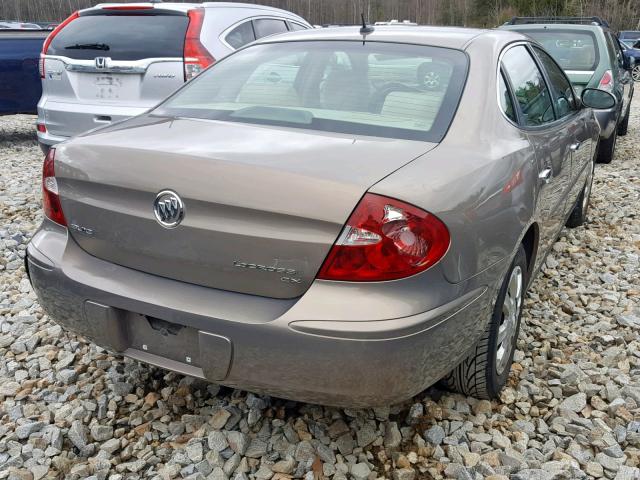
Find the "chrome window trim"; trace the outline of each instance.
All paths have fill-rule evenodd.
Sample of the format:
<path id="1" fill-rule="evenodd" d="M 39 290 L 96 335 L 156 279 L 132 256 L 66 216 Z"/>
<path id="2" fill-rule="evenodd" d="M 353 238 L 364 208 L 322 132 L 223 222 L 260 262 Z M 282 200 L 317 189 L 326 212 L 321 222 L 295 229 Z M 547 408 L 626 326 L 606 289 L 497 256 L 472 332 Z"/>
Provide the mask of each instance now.
<path id="1" fill-rule="evenodd" d="M 303 26 L 303 24 L 298 21 L 291 20 L 287 17 L 283 16 L 267 15 L 255 15 L 257 16 L 247 17 L 233 24 L 222 32 L 219 36 L 219 39 L 222 44 L 233 51 L 235 51 L 248 45 L 253 42 L 250 42 L 238 48 L 233 47 L 228 43 L 226 39 L 227 35 L 237 27 L 247 22 L 253 22 L 253 20 L 266 19 L 279 20 L 284 22 L 286 27 L 287 22 L 297 23 Z M 255 28 L 254 30 L 254 36 L 255 34 Z M 253 41 L 260 40 L 256 38 L 257 39 Z M 268 38 L 266 37 L 260 37 L 263 38 Z M 287 30 L 288 32 L 288 25 Z"/>
<path id="2" fill-rule="evenodd" d="M 501 72 L 502 68 L 502 60 L 505 54 L 511 49 L 520 45 L 527 46 L 528 42 L 524 41 L 518 41 L 514 43 L 511 43 L 504 47 L 499 56 L 496 67 L 495 86 L 497 106 L 505 120 L 512 125 L 519 129 L 523 129 L 523 126 L 519 122 L 520 113 L 519 107 L 515 104 L 514 93 L 510 84 L 510 78 L 505 73 L 505 82 L 513 103 L 514 112 L 518 121 L 515 122 L 509 118 L 502 108 L 499 87 L 500 83 L 499 78 L 502 74 Z"/>
<path id="3" fill-rule="evenodd" d="M 41 56 L 46 60 L 57 60 L 63 63 L 65 70 L 70 71 L 90 73 L 144 73 L 151 64 L 166 62 L 178 62 L 183 63 L 184 59 L 181 57 L 166 57 L 150 58 L 132 61 L 126 61 L 112 60 L 110 67 L 100 69 L 96 68 L 95 60 L 84 60 L 74 59 L 64 56 L 48 55 Z"/>

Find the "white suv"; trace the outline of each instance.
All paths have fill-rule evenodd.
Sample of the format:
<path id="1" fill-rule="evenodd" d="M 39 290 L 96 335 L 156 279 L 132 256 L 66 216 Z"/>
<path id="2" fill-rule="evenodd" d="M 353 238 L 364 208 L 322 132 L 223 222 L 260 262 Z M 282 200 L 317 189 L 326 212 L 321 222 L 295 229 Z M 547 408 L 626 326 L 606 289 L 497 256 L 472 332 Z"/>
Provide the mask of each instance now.
<path id="1" fill-rule="evenodd" d="M 216 61 L 237 49 L 259 38 L 284 32 L 312 28 L 303 18 L 287 11 L 260 5 L 216 2 L 197 4 L 152 2 L 137 4 L 102 4 L 74 13 L 54 30 L 44 43 L 40 63 L 43 93 L 38 106 L 37 137 L 44 152 L 53 145 L 79 133 L 145 112 L 165 98 L 177 88 Z"/>

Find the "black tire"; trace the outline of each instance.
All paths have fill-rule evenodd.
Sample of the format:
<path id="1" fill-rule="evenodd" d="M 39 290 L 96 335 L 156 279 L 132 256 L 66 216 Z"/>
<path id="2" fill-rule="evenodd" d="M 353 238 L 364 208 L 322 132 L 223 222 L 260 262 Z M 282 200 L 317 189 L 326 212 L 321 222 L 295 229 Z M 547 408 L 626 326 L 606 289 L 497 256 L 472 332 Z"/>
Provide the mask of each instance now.
<path id="1" fill-rule="evenodd" d="M 597 146 L 597 155 L 596 159 L 597 163 L 608 164 L 612 161 L 614 156 L 616 143 L 617 143 L 617 127 L 608 139 L 600 139 Z"/>
<path id="2" fill-rule="evenodd" d="M 523 302 L 527 284 L 527 261 L 524 249 L 521 244 L 506 275 L 497 297 L 492 316 L 482 337 L 466 359 L 449 373 L 442 381 L 445 387 L 456 392 L 482 399 L 496 399 L 507 381 L 512 363 L 519 331 Z M 514 274 L 519 270 L 520 274 L 519 300 L 514 317 L 510 322 L 505 319 L 504 310 L 506 306 L 505 300 Z M 508 341 L 509 351 L 503 348 L 503 353 L 498 361 L 499 347 L 504 347 L 503 342 L 498 342 L 498 336 L 501 331 L 501 326 L 508 324 L 513 325 L 512 338 Z"/>
<path id="3" fill-rule="evenodd" d="M 593 181 L 593 177 L 595 165 L 592 162 L 591 167 L 591 171 L 586 180 L 585 184 L 569 217 L 565 225 L 570 228 L 575 228 L 584 225 L 587 221 L 587 217 Z"/>
<path id="4" fill-rule="evenodd" d="M 620 136 L 624 136 L 627 134 L 628 130 L 629 121 L 630 113 L 630 104 L 627 109 L 625 118 L 618 126 L 617 130 L 617 134 Z"/>

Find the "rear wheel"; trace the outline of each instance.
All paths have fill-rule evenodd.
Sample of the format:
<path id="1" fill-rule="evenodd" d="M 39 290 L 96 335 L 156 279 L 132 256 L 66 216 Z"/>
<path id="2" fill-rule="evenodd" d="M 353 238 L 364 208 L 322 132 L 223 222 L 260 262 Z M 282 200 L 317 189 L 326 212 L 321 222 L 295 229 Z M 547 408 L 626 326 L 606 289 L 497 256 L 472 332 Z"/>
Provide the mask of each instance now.
<path id="1" fill-rule="evenodd" d="M 457 392 L 483 399 L 492 399 L 497 397 L 507 381 L 514 354 L 519 331 L 523 300 L 527 283 L 527 262 L 524 248 L 520 246 L 500 289 L 491 319 L 482 337 L 466 359 L 442 380 L 446 387 Z"/>
<path id="2" fill-rule="evenodd" d="M 597 163 L 602 163 L 607 164 L 611 163 L 615 152 L 615 148 L 617 141 L 617 127 L 608 139 L 602 139 L 598 142 L 597 151 Z"/>
<path id="3" fill-rule="evenodd" d="M 632 77 L 635 82 L 640 82 L 640 65 L 637 65 L 633 68 L 632 73 Z"/>
<path id="4" fill-rule="evenodd" d="M 592 164 L 586 180 L 585 185 L 569 218 L 566 223 L 566 227 L 573 228 L 583 225 L 587 222 L 587 216 L 593 180 L 594 165 Z"/>

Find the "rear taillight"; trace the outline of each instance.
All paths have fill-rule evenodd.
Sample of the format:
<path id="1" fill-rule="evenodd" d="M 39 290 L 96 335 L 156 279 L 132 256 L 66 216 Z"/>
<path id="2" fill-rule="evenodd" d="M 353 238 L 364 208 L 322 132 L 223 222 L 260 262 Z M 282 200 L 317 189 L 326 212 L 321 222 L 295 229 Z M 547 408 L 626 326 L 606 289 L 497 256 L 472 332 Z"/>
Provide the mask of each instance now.
<path id="1" fill-rule="evenodd" d="M 41 133 L 45 133 L 47 132 L 46 125 L 42 123 L 38 123 L 36 124 L 37 128 L 37 131 Z"/>
<path id="2" fill-rule="evenodd" d="M 318 279 L 346 281 L 383 281 L 407 277 L 425 270 L 440 260 L 449 249 L 450 237 L 447 227 L 435 216 L 412 205 L 390 198 L 373 194 L 366 194 L 350 217 L 341 234 L 329 253 L 318 275 Z"/>
<path id="3" fill-rule="evenodd" d="M 51 148 L 45 158 L 43 166 L 43 178 L 42 182 L 43 196 L 43 206 L 44 214 L 52 221 L 63 226 L 68 226 L 61 206 L 59 195 L 57 180 L 55 176 L 54 162 L 55 156 L 55 149 Z"/>
<path id="4" fill-rule="evenodd" d="M 603 75 L 599 83 L 598 88 L 602 90 L 604 90 L 610 93 L 613 91 L 613 78 L 611 70 L 607 70 Z"/>
<path id="5" fill-rule="evenodd" d="M 184 48 L 184 72 L 185 82 L 191 79 L 216 61 L 200 41 L 200 36 L 205 14 L 204 8 L 197 8 L 188 11 L 189 23 L 185 37 Z"/>
<path id="6" fill-rule="evenodd" d="M 45 59 L 44 57 L 47 53 L 49 47 L 55 36 L 67 25 L 72 21 L 79 17 L 79 13 L 80 12 L 76 11 L 56 27 L 47 37 L 44 42 L 39 62 L 39 70 L 41 78 L 45 78 L 46 73 L 45 68 Z"/>

